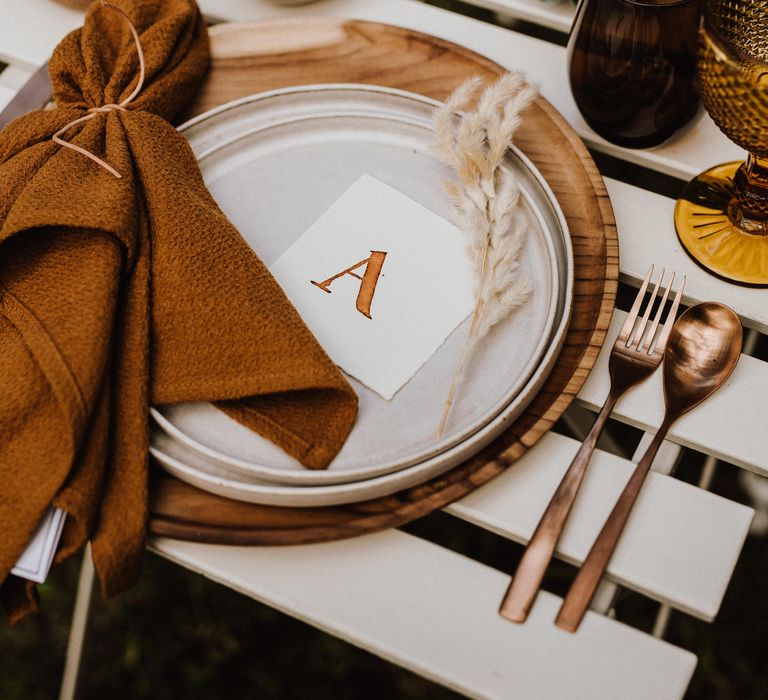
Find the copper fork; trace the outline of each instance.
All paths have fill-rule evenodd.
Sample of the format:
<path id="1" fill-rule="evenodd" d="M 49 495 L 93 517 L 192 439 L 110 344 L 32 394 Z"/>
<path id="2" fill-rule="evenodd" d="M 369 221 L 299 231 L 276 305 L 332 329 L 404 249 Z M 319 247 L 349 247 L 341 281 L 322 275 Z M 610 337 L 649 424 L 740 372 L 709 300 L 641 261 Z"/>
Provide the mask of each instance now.
<path id="1" fill-rule="evenodd" d="M 606 401 L 551 500 L 531 539 L 499 609 L 500 615 L 514 622 L 524 622 L 536 597 L 545 572 L 561 535 L 599 437 L 617 401 L 631 388 L 651 375 L 661 364 L 667 339 L 675 321 L 685 283 L 684 276 L 662 323 L 667 301 L 675 279 L 674 271 L 658 306 L 650 327 L 646 332 L 654 304 L 661 288 L 665 273 L 661 273 L 638 325 L 641 309 L 653 272 L 651 266 L 635 299 L 628 316 L 614 344 L 609 360 L 610 388 Z"/>

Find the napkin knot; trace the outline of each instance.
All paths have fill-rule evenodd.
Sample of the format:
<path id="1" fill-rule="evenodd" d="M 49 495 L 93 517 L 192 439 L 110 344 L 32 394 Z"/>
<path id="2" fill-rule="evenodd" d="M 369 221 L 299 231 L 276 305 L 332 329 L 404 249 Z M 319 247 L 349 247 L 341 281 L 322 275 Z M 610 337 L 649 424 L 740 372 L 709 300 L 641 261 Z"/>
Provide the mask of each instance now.
<path id="1" fill-rule="evenodd" d="M 108 103 L 102 106 L 90 108 L 87 112 L 109 112 L 115 110 L 123 111 L 127 111 L 125 107 L 121 104 Z"/>
<path id="2" fill-rule="evenodd" d="M 126 20 L 135 42 L 140 66 L 139 78 L 133 92 L 119 104 L 110 103 L 88 109 L 87 114 L 68 123 L 53 135 L 52 139 L 55 143 L 75 151 L 94 161 L 118 179 L 122 179 L 122 175 L 104 160 L 88 150 L 60 138 L 64 133 L 76 125 L 91 120 L 100 113 L 108 113 L 114 111 L 127 111 L 126 106 L 136 98 L 143 88 L 146 73 L 144 53 L 137 30 L 130 18 L 122 9 L 105 0 L 101 0 L 101 6 L 113 10 L 121 15 Z"/>

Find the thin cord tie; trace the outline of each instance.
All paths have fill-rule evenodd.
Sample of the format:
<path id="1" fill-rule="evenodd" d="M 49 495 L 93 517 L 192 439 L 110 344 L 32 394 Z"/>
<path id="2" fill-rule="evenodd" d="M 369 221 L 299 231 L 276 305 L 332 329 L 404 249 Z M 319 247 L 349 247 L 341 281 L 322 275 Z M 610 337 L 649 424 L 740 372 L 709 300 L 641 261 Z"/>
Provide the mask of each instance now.
<path id="1" fill-rule="evenodd" d="M 105 169 L 117 179 L 122 179 L 122 175 L 105 161 L 86 149 L 69 142 L 61 138 L 63 134 L 74 126 L 90 120 L 100 113 L 108 113 L 114 111 L 127 111 L 126 106 L 134 100 L 142 90 L 145 78 L 145 61 L 144 54 L 137 30 L 127 14 L 120 8 L 105 0 L 101 0 L 101 6 L 115 11 L 123 17 L 128 24 L 136 45 L 140 68 L 139 79 L 132 93 L 118 104 L 112 103 L 88 109 L 87 114 L 68 123 L 53 135 L 52 139 L 55 143 L 75 151 L 92 160 Z"/>

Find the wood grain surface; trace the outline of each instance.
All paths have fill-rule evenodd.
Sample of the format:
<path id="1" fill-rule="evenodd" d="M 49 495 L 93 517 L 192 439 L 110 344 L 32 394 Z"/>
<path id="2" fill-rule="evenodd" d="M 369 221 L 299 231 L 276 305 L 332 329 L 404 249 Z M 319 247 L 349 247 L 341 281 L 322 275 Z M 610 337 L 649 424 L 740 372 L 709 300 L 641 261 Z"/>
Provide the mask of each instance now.
<path id="1" fill-rule="evenodd" d="M 536 165 L 556 195 L 569 224 L 575 259 L 574 309 L 563 349 L 547 382 L 522 416 L 501 436 L 468 461 L 441 476 L 388 497 L 343 506 L 304 508 L 261 506 L 234 501 L 201 491 L 155 469 L 151 485 L 150 532 L 159 535 L 207 542 L 241 544 L 290 544 L 338 539 L 400 525 L 442 507 L 468 493 L 508 468 L 548 431 L 577 394 L 594 363 L 606 335 L 614 305 L 618 276 L 618 248 L 614 217 L 602 177 L 577 134 L 547 101 L 540 97 L 526 112 L 515 142 Z M 504 71 L 499 65 L 463 47 L 417 32 L 371 22 L 319 18 L 274 21 L 245 25 L 224 24 L 211 28 L 212 69 L 185 117 L 192 116 L 239 97 L 279 87 L 317 83 L 367 83 L 399 88 L 442 100 L 464 79 L 476 74 L 490 80 Z"/>

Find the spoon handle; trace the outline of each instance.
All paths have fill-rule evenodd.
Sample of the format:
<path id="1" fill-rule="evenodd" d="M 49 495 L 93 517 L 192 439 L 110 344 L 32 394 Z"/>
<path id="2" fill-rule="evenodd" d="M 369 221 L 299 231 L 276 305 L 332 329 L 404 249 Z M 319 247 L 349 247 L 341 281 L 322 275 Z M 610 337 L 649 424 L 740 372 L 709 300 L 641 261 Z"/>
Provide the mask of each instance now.
<path id="1" fill-rule="evenodd" d="M 592 599 L 619 540 L 644 481 L 660 446 L 666 436 L 669 426 L 666 418 L 645 453 L 637 465 L 572 584 L 559 612 L 556 622 L 557 626 L 574 633 L 580 624 Z"/>

